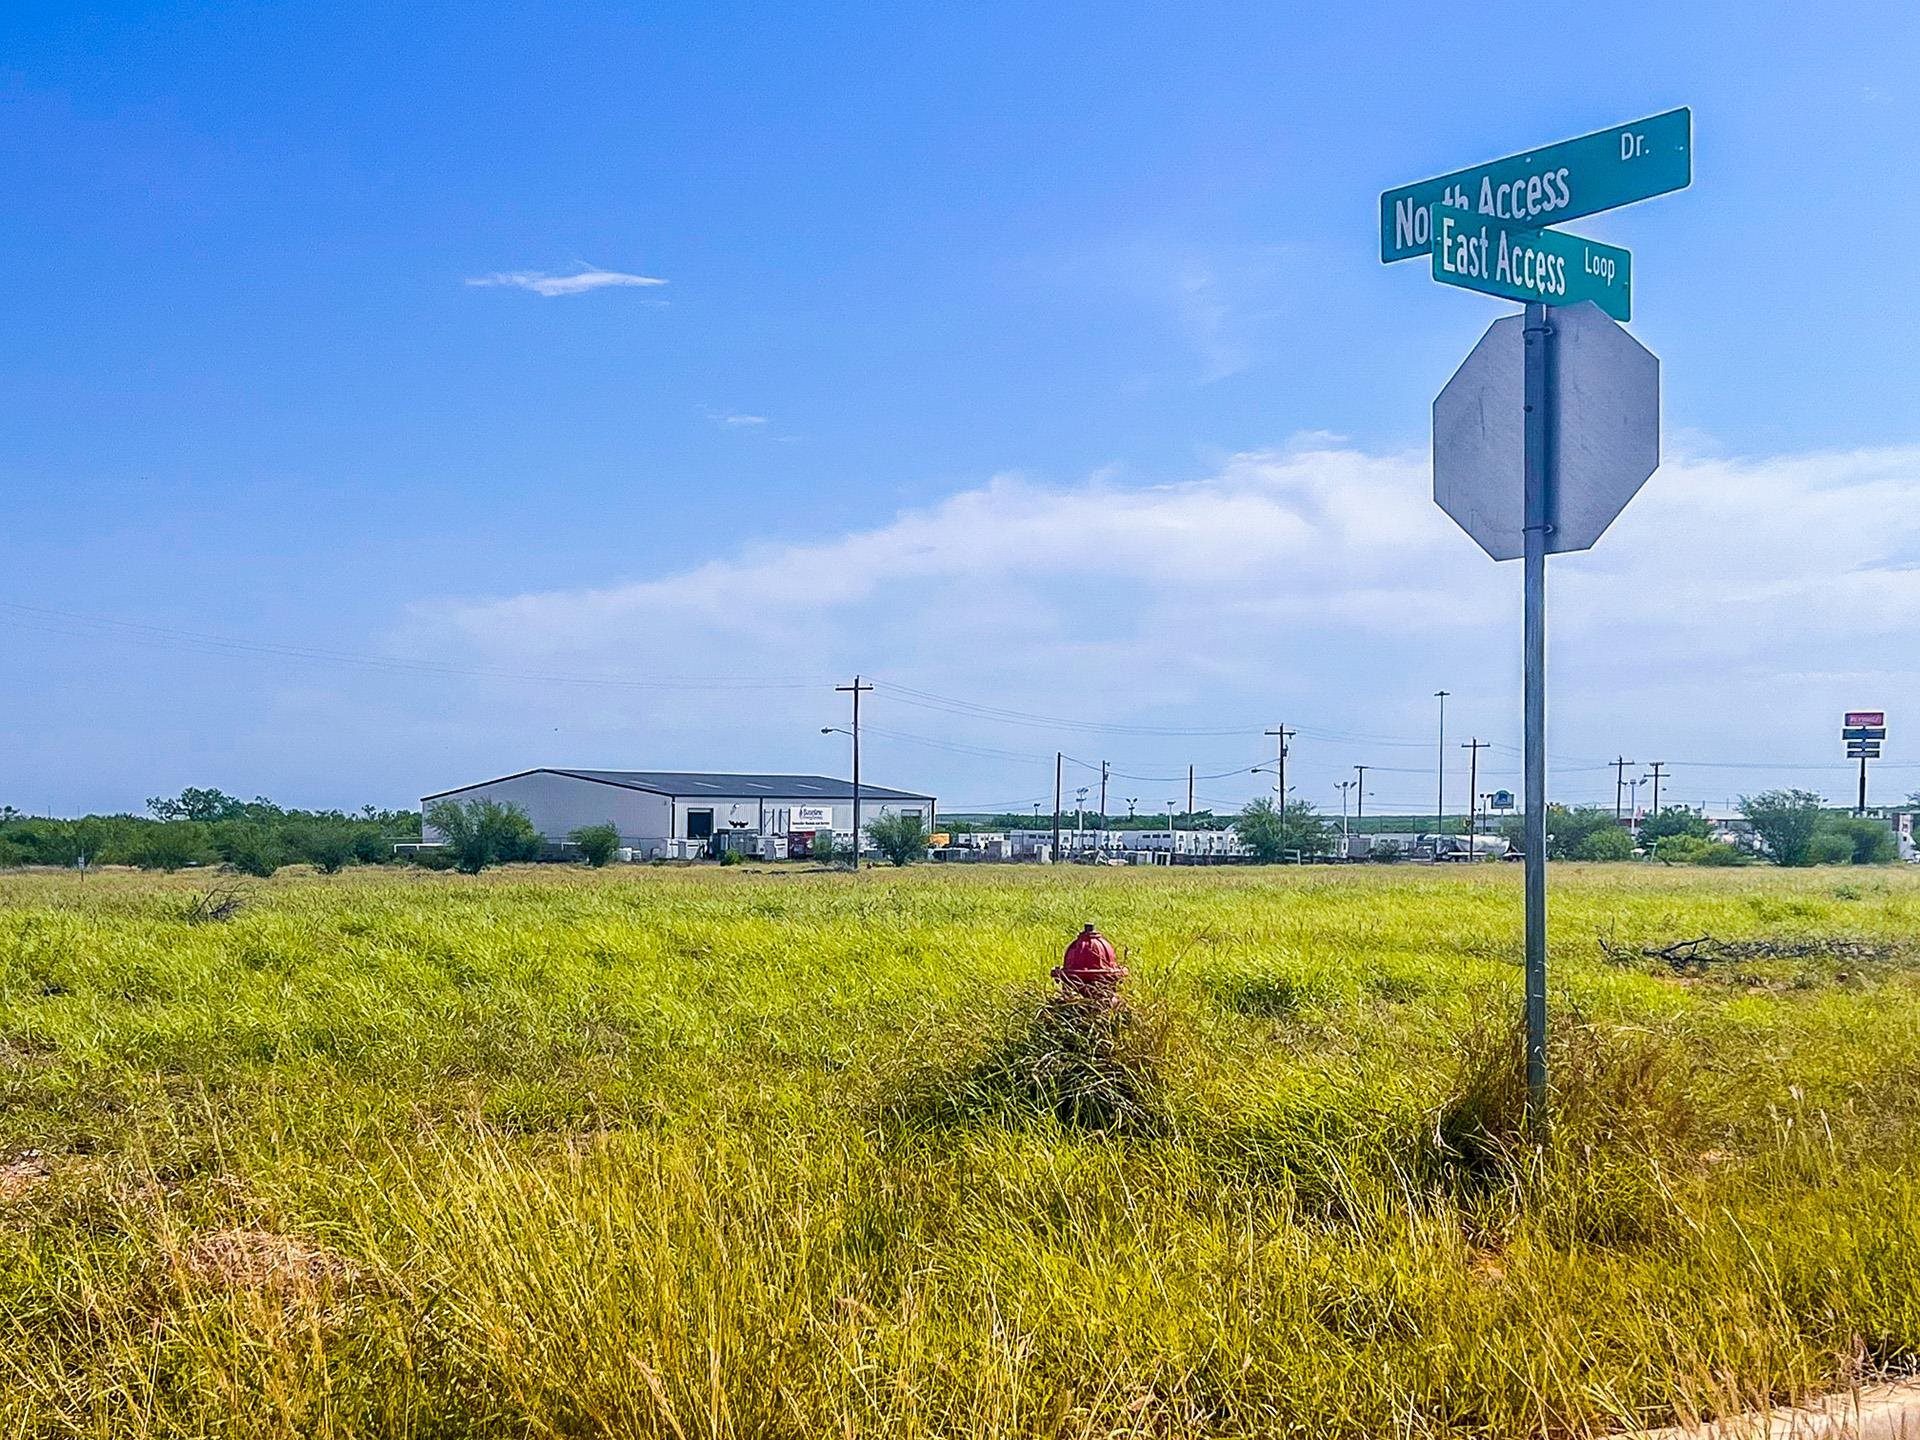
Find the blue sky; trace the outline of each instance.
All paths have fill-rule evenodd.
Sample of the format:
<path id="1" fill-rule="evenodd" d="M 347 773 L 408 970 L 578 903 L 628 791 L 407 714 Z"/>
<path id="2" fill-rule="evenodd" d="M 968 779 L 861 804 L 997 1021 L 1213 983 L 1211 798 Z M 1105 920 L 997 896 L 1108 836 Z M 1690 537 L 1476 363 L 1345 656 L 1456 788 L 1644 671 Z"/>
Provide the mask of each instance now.
<path id="1" fill-rule="evenodd" d="M 1375 205 L 1383 187 L 1685 103 L 1696 112 L 1694 189 L 1570 227 L 1635 251 L 1636 333 L 1664 358 L 1667 466 L 1597 551 L 1555 565 L 1555 745 L 1568 798 L 1611 798 L 1601 758 L 1673 759 L 1681 798 L 1713 799 L 1787 779 L 1839 792 L 1837 710 L 1867 704 L 1895 712 L 1885 790 L 1920 788 L 1899 723 L 1920 710 L 1911 631 L 1920 573 L 1920 309 L 1909 238 L 1920 223 L 1920 16 L 1908 5 L 1532 5 L 1307 7 L 30 5 L 0 20 L 0 234 L 11 282 L 0 340 L 0 518 L 8 543 L 0 658 L 14 684 L 0 724 L 0 793 L 23 809 L 121 807 L 192 782 L 305 803 L 391 802 L 530 763 L 843 769 L 817 732 L 840 715 L 830 680 L 854 669 L 967 706 L 930 710 L 899 689 L 873 700 L 875 774 L 965 803 L 1040 798 L 1055 746 L 1144 775 L 1229 771 L 1266 754 L 1261 725 L 1295 723 L 1302 792 L 1325 804 L 1352 763 L 1381 765 L 1375 806 L 1424 801 L 1434 689 L 1451 688 L 1457 734 L 1517 741 L 1516 580 L 1434 517 L 1422 491 L 1430 398 L 1503 305 L 1376 261 Z M 1262 782 L 1223 774 L 1202 795 L 1236 803 Z M 587 271 L 664 281 L 544 289 Z"/>

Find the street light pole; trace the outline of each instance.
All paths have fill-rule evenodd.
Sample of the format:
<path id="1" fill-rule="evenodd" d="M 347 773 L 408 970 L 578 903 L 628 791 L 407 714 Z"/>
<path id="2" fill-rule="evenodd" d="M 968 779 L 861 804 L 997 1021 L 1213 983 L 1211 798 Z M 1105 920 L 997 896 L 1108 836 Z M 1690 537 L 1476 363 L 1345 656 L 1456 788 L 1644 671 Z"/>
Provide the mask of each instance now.
<path id="1" fill-rule="evenodd" d="M 1445 749 L 1445 702 L 1451 692 L 1441 690 L 1434 693 L 1439 704 L 1438 766 L 1435 841 L 1434 851 L 1436 860 L 1439 855 L 1438 837 L 1444 832 L 1444 771 Z"/>

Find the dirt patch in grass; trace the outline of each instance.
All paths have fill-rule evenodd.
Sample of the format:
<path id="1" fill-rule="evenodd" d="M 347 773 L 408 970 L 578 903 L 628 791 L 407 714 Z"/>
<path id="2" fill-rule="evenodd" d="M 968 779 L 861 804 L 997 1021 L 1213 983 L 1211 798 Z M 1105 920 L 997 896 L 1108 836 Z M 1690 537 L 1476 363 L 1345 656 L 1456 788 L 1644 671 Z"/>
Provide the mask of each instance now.
<path id="1" fill-rule="evenodd" d="M 38 1150 L 28 1150 L 0 1160 L 0 1202 L 14 1201 L 22 1198 L 50 1178 L 51 1168 L 43 1155 Z"/>
<path id="2" fill-rule="evenodd" d="M 355 1278 L 355 1269 L 344 1257 L 290 1235 L 260 1229 L 227 1229 L 197 1234 L 175 1261 L 179 1270 L 187 1279 L 228 1289 L 252 1289 L 276 1291 L 306 1290 L 325 1284 L 346 1282 Z"/>

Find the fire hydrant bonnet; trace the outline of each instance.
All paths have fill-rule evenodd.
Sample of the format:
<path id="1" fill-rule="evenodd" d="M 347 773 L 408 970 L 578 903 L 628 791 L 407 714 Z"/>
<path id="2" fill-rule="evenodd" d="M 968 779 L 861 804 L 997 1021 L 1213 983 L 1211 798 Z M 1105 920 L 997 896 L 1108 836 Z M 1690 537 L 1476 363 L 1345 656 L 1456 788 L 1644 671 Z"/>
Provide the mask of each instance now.
<path id="1" fill-rule="evenodd" d="M 1115 990 L 1128 973 L 1119 963 L 1115 946 L 1089 922 L 1066 948 L 1062 964 L 1053 970 L 1052 975 L 1066 990 L 1080 993 L 1107 992 Z"/>

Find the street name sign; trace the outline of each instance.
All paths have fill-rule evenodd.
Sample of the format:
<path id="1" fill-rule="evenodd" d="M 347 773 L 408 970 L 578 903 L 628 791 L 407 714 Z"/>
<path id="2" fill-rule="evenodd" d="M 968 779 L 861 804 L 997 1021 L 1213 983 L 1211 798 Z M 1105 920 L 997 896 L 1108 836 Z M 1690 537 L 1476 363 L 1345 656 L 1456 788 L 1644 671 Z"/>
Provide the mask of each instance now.
<path id="1" fill-rule="evenodd" d="M 1432 276 L 1436 281 L 1523 302 L 1535 301 L 1558 306 L 1591 300 L 1616 321 L 1630 320 L 1631 256 L 1627 250 L 1552 230 L 1529 228 L 1436 204 L 1431 217 Z"/>
<path id="2" fill-rule="evenodd" d="M 1381 259 L 1389 263 L 1428 254 L 1432 240 L 1432 206 L 1441 205 L 1483 217 L 1539 228 L 1612 209 L 1687 187 L 1691 182 L 1691 110 L 1682 108 L 1383 192 L 1380 198 Z"/>
<path id="3" fill-rule="evenodd" d="M 1593 304 L 1585 302 L 1549 310 L 1557 353 L 1548 412 L 1558 473 L 1549 497 L 1548 553 L 1584 550 L 1592 546 L 1659 465 L 1659 359 Z M 1515 314 L 1495 320 L 1434 402 L 1432 438 L 1434 500 L 1495 560 L 1519 559 L 1524 553 L 1524 317 Z"/>

